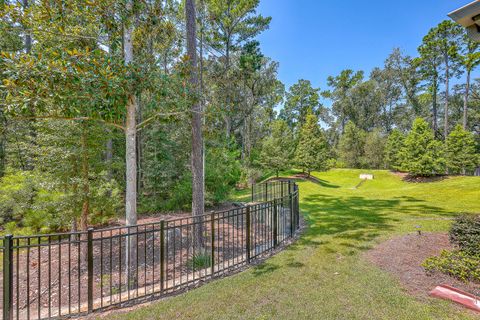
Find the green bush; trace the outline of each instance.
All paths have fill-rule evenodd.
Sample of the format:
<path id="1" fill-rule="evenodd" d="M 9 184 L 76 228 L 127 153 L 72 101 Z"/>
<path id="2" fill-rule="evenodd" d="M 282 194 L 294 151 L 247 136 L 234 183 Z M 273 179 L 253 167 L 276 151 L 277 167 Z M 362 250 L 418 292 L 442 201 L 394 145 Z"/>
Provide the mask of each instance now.
<path id="1" fill-rule="evenodd" d="M 207 268 L 211 266 L 212 262 L 211 256 L 207 253 L 202 253 L 198 254 L 194 254 L 192 258 L 187 261 L 187 267 L 195 271 L 201 270 Z"/>
<path id="2" fill-rule="evenodd" d="M 173 188 L 169 198 L 166 203 L 165 209 L 170 210 L 190 210 L 192 203 L 192 177 L 189 171 L 188 173 L 183 176 Z"/>
<path id="3" fill-rule="evenodd" d="M 264 175 L 264 171 L 263 171 L 259 168 L 254 167 L 245 165 L 242 168 L 240 180 L 240 183 L 246 186 L 252 185 L 261 180 L 262 176 Z"/>
<path id="4" fill-rule="evenodd" d="M 22 235 L 63 231 L 67 230 L 71 227 L 72 219 L 79 217 L 81 208 L 81 198 L 75 191 L 65 188 L 64 184 L 58 182 L 49 175 L 43 174 L 35 170 L 30 172 L 20 171 L 9 171 L 0 181 L 0 224 L 3 228 L 5 233 L 22 234 Z M 103 224 L 117 213 L 122 204 L 121 197 L 121 190 L 114 180 L 109 180 L 106 174 L 101 174 L 90 180 L 90 208 L 89 223 L 95 225 Z"/>
<path id="5" fill-rule="evenodd" d="M 451 251 L 443 250 L 440 256 L 428 258 L 422 265 L 428 273 L 439 272 L 446 274 L 466 282 L 471 281 L 480 282 L 480 256 L 476 255 L 472 256 L 465 252 L 459 250 Z"/>
<path id="6" fill-rule="evenodd" d="M 31 210 L 36 192 L 32 174 L 28 172 L 17 171 L 10 171 L 0 180 L 0 225 L 4 225 L 9 222 L 16 221 L 16 222 L 21 221 L 27 211 Z"/>
<path id="7" fill-rule="evenodd" d="M 461 215 L 456 218 L 454 223 L 453 223 L 449 233 L 451 242 L 459 247 L 463 251 L 471 255 L 478 255 L 480 252 L 480 215 Z"/>
<path id="8" fill-rule="evenodd" d="M 343 169 L 347 168 L 347 164 L 344 162 L 338 159 L 337 159 L 332 158 L 327 160 L 327 168 L 330 169 L 335 168 L 339 169 Z"/>
<path id="9" fill-rule="evenodd" d="M 212 148 L 207 149 L 206 165 L 205 172 L 205 206 L 212 206 L 226 200 L 237 183 L 240 179 L 241 175 L 241 169 L 238 152 L 224 147 Z M 169 195 L 162 209 L 173 210 L 190 210 L 192 202 L 192 178 L 191 174 L 188 170 L 175 185 Z"/>
<path id="10" fill-rule="evenodd" d="M 240 180 L 242 172 L 239 157 L 240 155 L 238 151 L 229 147 L 220 147 L 218 148 L 211 148 L 207 150 L 205 179 L 206 195 L 206 205 L 214 205 L 226 200 L 233 189 Z"/>
<path id="11" fill-rule="evenodd" d="M 413 176 L 427 177 L 445 173 L 445 160 L 443 156 L 443 146 L 441 142 L 435 139 L 434 133 L 427 122 L 423 118 L 418 118 L 414 121 L 412 129 L 407 136 L 399 156 L 403 160 L 401 167 Z"/>

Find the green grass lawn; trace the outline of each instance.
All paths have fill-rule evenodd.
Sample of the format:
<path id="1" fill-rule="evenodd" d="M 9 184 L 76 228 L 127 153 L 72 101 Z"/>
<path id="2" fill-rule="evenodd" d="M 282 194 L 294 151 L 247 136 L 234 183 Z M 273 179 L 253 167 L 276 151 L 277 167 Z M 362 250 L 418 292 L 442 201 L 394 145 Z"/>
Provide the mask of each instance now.
<path id="1" fill-rule="evenodd" d="M 425 231 L 447 231 L 452 217 L 461 212 L 480 213 L 480 177 L 456 177 L 437 182 L 417 184 L 403 182 L 400 178 L 386 171 L 374 171 L 375 180 L 366 182 L 358 189 L 353 189 L 359 183 L 358 174 L 366 170 L 334 170 L 326 173 L 315 173 L 322 183 L 299 182 L 301 197 L 301 209 L 309 227 L 298 242 L 263 264 L 231 277 L 216 281 L 182 295 L 164 300 L 128 313 L 110 316 L 113 319 L 342 319 L 474 319 L 473 314 L 454 307 L 449 302 L 428 298 L 420 300 L 407 294 L 391 276 L 365 261 L 360 253 L 386 238 L 415 231 L 418 225 Z"/>

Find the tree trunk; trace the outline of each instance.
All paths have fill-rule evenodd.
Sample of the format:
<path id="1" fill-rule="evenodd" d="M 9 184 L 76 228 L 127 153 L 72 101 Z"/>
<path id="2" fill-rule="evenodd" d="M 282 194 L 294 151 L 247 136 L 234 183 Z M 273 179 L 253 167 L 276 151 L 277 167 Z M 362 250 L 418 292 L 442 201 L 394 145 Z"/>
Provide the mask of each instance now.
<path id="1" fill-rule="evenodd" d="M 0 178 L 4 177 L 6 166 L 6 138 L 7 122 L 5 118 L 4 117 L 3 112 L 0 108 L 0 122 L 2 125 L 2 130 L 0 130 Z"/>
<path id="2" fill-rule="evenodd" d="M 137 167 L 137 193 L 141 195 L 142 194 L 143 184 L 143 155 L 142 134 L 140 130 L 136 135 L 136 139 Z M 137 100 L 137 123 L 141 123 L 143 121 L 142 110 L 142 101 L 140 96 Z"/>
<path id="3" fill-rule="evenodd" d="M 31 52 L 32 40 L 31 34 L 29 32 L 25 31 L 25 36 L 24 43 L 25 53 L 28 54 Z M 24 10 L 28 10 L 29 6 L 29 0 L 23 0 L 23 6 Z"/>
<path id="4" fill-rule="evenodd" d="M 125 128 L 126 140 L 126 193 L 125 197 L 126 227 L 137 225 L 137 179 L 136 130 L 136 121 L 137 101 L 134 93 L 129 93 L 126 108 L 126 124 Z M 125 66 L 129 66 L 133 61 L 133 41 L 132 37 L 134 32 L 134 25 L 132 18 L 133 0 L 128 0 L 126 4 L 126 12 L 130 17 L 124 27 L 123 40 Z M 128 235 L 126 239 L 127 243 L 126 250 L 126 274 L 129 280 L 128 286 L 136 286 L 137 281 L 136 276 L 136 260 L 132 257 L 136 257 L 137 247 L 137 242 L 136 235 Z M 135 231 L 134 228 L 128 228 L 129 234 Z"/>
<path id="5" fill-rule="evenodd" d="M 127 108 L 126 131 L 126 197 L 125 201 L 126 219 L 126 226 L 137 225 L 137 214 L 136 210 L 137 204 L 137 172 L 136 137 L 136 99 L 134 95 L 130 95 L 128 98 Z"/>
<path id="6" fill-rule="evenodd" d="M 225 126 L 226 140 L 228 141 L 230 140 L 231 128 L 231 119 L 229 115 L 227 115 L 229 114 L 225 115 Z M 229 102 L 226 104 L 229 105 Z M 227 106 L 227 110 L 229 107 Z M 228 98 L 227 100 L 229 100 Z"/>
<path id="7" fill-rule="evenodd" d="M 433 130 L 435 134 L 436 136 L 438 132 L 438 127 L 437 112 L 438 114 L 437 107 L 437 79 L 434 79 L 432 87 L 432 118 Z"/>
<path id="8" fill-rule="evenodd" d="M 448 113 L 449 109 L 449 76 L 450 78 L 449 69 L 449 65 L 448 58 L 446 58 L 445 65 L 445 98 L 444 119 L 444 140 L 446 141 L 448 134 L 448 121 L 449 117 Z"/>
<path id="9" fill-rule="evenodd" d="M 36 120 L 32 118 L 32 119 L 28 120 L 29 140 L 27 144 L 36 145 L 37 135 L 35 126 Z M 32 38 L 30 33 L 28 30 L 24 30 L 25 33 L 24 38 L 24 50 L 27 55 L 31 53 L 32 43 Z M 35 148 L 31 148 L 27 154 L 26 161 L 26 166 L 28 170 L 34 170 L 34 156 L 31 151 Z M 26 11 L 30 6 L 29 0 L 23 0 L 22 2 L 23 10 Z M 30 114 L 30 116 L 34 117 L 35 113 L 33 105 L 29 104 L 28 106 Z"/>
<path id="10" fill-rule="evenodd" d="M 192 214 L 194 218 L 194 246 L 202 251 L 204 247 L 203 230 L 204 198 L 204 192 L 203 139 L 203 113 L 202 106 L 198 98 L 199 82 L 197 64 L 196 20 L 195 4 L 194 0 L 186 0 L 185 10 L 186 22 L 187 53 L 189 57 L 190 65 L 190 81 L 191 91 L 196 94 L 194 102 L 192 105 L 192 145 L 191 159 L 192 181 Z"/>
<path id="11" fill-rule="evenodd" d="M 469 95 L 470 85 L 471 71 L 469 68 L 467 71 L 467 75 L 465 92 L 464 97 L 463 116 L 463 126 L 464 130 L 467 130 L 468 120 L 468 105 Z"/>
<path id="12" fill-rule="evenodd" d="M 80 227 L 81 231 L 87 231 L 88 227 L 89 207 L 89 195 L 90 191 L 89 186 L 89 169 L 88 146 L 88 140 L 87 142 L 88 134 L 88 125 L 84 122 L 82 124 L 81 145 L 81 149 L 82 157 L 81 155 L 82 171 L 82 209 L 80 221 Z"/>
<path id="13" fill-rule="evenodd" d="M 108 179 L 112 179 L 113 175 L 112 167 L 113 155 L 113 139 L 110 137 L 109 137 L 106 143 L 105 149 L 106 147 L 105 156 L 105 160 L 108 168 L 107 171 L 107 175 Z M 107 130 L 109 136 L 111 135 L 111 131 L 109 130 Z"/>

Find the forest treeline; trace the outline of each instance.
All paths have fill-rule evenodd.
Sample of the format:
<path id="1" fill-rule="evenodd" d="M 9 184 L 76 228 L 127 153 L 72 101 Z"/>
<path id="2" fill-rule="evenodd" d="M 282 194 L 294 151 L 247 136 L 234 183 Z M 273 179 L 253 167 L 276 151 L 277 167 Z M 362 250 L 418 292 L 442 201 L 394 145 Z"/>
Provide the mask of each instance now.
<path id="1" fill-rule="evenodd" d="M 462 28 L 449 21 L 442 22 L 428 33 L 419 47 L 417 56 L 411 57 L 396 48 L 386 59 L 384 65 L 371 71 L 368 76 L 361 70 L 345 70 L 328 78 L 328 88 L 317 88 L 303 78 L 287 89 L 278 78 L 279 64 L 263 54 L 256 36 L 268 29 L 271 19 L 257 13 L 259 0 L 142 0 L 82 0 L 56 1 L 30 0 L 0 0 L 0 221 L 5 232 L 32 233 L 85 228 L 89 225 L 101 225 L 118 216 L 136 217 L 136 213 L 191 209 L 193 199 L 195 215 L 203 212 L 203 205 L 212 206 L 225 200 L 235 186 L 250 184 L 270 174 L 293 167 L 302 168 L 307 172 L 335 167 L 388 168 L 424 175 L 446 173 L 471 174 L 478 164 L 480 124 L 480 81 L 471 77 L 480 62 L 479 44 L 469 41 Z M 205 194 L 199 184 L 204 179 Z"/>

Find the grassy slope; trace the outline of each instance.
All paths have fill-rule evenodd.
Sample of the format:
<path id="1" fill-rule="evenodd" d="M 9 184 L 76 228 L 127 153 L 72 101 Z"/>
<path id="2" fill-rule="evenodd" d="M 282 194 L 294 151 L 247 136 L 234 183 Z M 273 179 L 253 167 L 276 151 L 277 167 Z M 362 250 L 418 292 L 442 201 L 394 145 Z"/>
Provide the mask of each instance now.
<path id="1" fill-rule="evenodd" d="M 451 217 L 459 212 L 480 212 L 480 178 L 453 178 L 443 181 L 426 184 L 410 184 L 385 171 L 375 171 L 376 180 L 367 182 L 357 190 L 352 189 L 358 182 L 359 170 L 336 170 L 314 175 L 322 180 L 321 185 L 305 182 L 299 182 L 302 197 L 301 208 L 308 221 L 309 228 L 297 243 L 260 266 L 235 276 L 214 282 L 183 295 L 162 301 L 130 313 L 112 317 L 118 319 L 327 319 L 469 319 L 472 313 L 464 313 L 447 302 L 431 299 L 420 301 L 404 293 L 396 281 L 388 275 L 364 261 L 360 253 L 386 237 L 414 231 L 420 225 L 424 231 L 440 231 L 447 230 Z"/>

